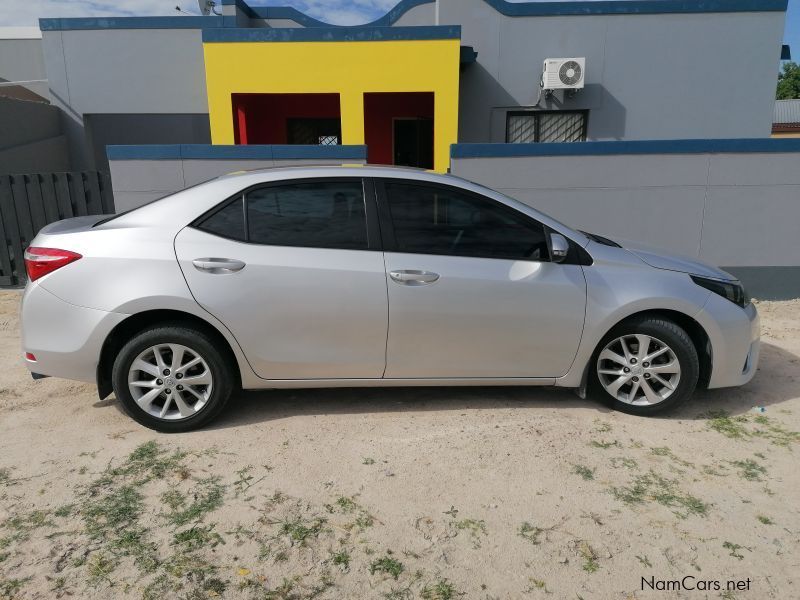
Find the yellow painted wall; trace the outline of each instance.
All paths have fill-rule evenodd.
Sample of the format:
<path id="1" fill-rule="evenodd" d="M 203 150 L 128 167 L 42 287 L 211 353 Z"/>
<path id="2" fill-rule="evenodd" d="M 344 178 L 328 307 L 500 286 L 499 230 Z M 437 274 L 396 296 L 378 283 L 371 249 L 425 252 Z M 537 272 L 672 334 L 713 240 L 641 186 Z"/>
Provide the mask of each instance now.
<path id="1" fill-rule="evenodd" d="M 341 105 L 342 143 L 347 145 L 364 144 L 364 92 L 433 92 L 435 96 L 434 121 L 434 169 L 443 173 L 449 167 L 450 145 L 457 142 L 460 47 L 460 39 L 422 40 L 343 42 L 212 42 L 204 43 L 204 49 L 212 144 L 234 144 L 232 93 L 339 93 Z"/>
<path id="2" fill-rule="evenodd" d="M 773 133 L 771 137 L 774 138 L 800 138 L 800 131 L 796 133 L 785 132 L 775 133 Z"/>

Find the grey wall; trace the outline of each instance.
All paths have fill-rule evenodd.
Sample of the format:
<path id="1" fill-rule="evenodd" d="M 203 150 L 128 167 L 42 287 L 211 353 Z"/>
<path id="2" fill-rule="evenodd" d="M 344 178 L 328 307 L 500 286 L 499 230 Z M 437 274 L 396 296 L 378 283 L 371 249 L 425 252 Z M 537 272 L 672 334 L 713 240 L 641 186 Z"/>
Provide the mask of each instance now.
<path id="1" fill-rule="evenodd" d="M 293 165 L 342 165 L 342 160 L 311 159 L 277 160 L 266 159 L 258 160 L 246 160 L 238 159 L 226 160 L 216 159 L 210 160 L 196 159 L 156 160 L 109 160 L 115 206 L 117 211 L 122 212 L 189 187 L 232 172 Z M 363 160 L 347 159 L 347 164 L 365 164 Z"/>
<path id="2" fill-rule="evenodd" d="M 69 163 L 66 139 L 62 132 L 61 111 L 56 107 L 44 103 L 27 101 L 0 97 L 0 174 L 69 171 Z"/>
<path id="3" fill-rule="evenodd" d="M 745 13 L 505 17 L 482 0 L 440 0 L 440 24 L 462 24 L 462 44 L 472 46 L 478 53 L 477 62 L 461 70 L 460 142 L 505 142 L 505 114 L 508 109 L 536 104 L 543 59 L 547 58 L 583 56 L 587 58 L 586 88 L 572 99 L 559 96 L 552 102 L 542 102 L 542 108 L 590 109 L 588 136 L 591 140 L 618 140 L 769 137 L 785 15 L 781 12 Z"/>
<path id="4" fill-rule="evenodd" d="M 80 30 L 44 31 L 42 40 L 47 75 L 53 103 L 63 109 L 67 118 L 65 129 L 70 141 L 73 169 L 97 169 L 83 121 L 84 114 L 120 113 L 125 114 L 208 114 L 201 29 L 111 29 L 106 30 Z M 183 140 L 190 144 L 196 140 Z"/>
<path id="5" fill-rule="evenodd" d="M 0 82 L 42 80 L 46 78 L 41 39 L 6 39 L 0 38 Z M 48 99 L 47 83 L 32 83 L 19 87 L 0 87 L 0 96 L 10 96 L 25 99 Z"/>
<path id="6" fill-rule="evenodd" d="M 84 116 L 85 131 L 96 170 L 108 172 L 107 145 L 176 144 L 211 144 L 209 118 L 207 114 L 92 114 Z"/>
<path id="7" fill-rule="evenodd" d="M 633 155 L 454 159 L 451 166 L 454 174 L 496 189 L 554 217 L 573 227 L 613 238 L 631 240 L 685 255 L 697 257 L 728 269 L 741 278 L 757 297 L 800 297 L 800 155 L 796 154 L 665 154 Z"/>

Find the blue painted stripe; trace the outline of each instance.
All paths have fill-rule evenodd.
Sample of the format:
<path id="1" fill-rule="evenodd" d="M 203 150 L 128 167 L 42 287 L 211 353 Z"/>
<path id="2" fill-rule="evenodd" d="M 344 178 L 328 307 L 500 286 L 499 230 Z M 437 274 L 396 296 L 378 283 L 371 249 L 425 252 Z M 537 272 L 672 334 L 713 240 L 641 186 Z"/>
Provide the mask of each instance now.
<path id="1" fill-rule="evenodd" d="M 314 146 L 296 145 L 227 145 L 178 144 L 174 145 L 110 145 L 106 147 L 108 160 L 177 160 L 184 159 L 225 160 L 297 160 L 301 159 L 320 160 L 367 160 L 367 147 L 363 145 Z"/>
<path id="2" fill-rule="evenodd" d="M 711 13 L 742 12 L 771 12 L 775 11 L 786 12 L 789 0 L 623 0 L 548 2 L 509 2 L 505 0 L 483 0 L 503 15 L 514 17 L 538 16 L 604 15 L 625 14 Z"/>
<path id="3" fill-rule="evenodd" d="M 309 16 L 293 7 L 248 7 L 258 18 L 269 19 L 291 20 L 305 27 L 328 27 L 335 26 Z M 412 9 L 425 4 L 433 4 L 437 0 L 402 0 L 383 16 L 365 25 L 374 27 L 383 26 L 391 26 Z M 236 0 L 227 0 L 232 3 Z"/>
<path id="4" fill-rule="evenodd" d="M 73 18 L 39 19 L 40 31 L 75 30 L 120 29 L 203 29 L 209 27 L 224 27 L 227 23 L 225 18 L 217 16 L 177 16 L 173 17 L 135 17 Z"/>
<path id="5" fill-rule="evenodd" d="M 488 158 L 511 157 L 557 156 L 590 156 L 613 155 L 662 154 L 747 153 L 800 153 L 800 139 L 782 139 L 758 138 L 756 139 L 709 139 L 589 142 L 524 144 L 452 144 L 451 149 L 451 158 Z"/>
<path id="6" fill-rule="evenodd" d="M 303 28 L 224 28 L 203 30 L 203 42 L 209 43 L 228 42 L 273 42 L 346 41 L 350 42 L 367 41 L 427 40 L 444 39 L 461 39 L 461 26 L 419 26 L 417 27 L 325 27 Z"/>

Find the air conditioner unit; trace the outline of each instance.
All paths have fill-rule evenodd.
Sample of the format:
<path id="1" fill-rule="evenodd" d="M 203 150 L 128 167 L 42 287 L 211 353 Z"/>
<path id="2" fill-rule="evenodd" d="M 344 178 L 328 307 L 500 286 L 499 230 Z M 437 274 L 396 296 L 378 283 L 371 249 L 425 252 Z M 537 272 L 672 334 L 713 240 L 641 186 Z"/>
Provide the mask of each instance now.
<path id="1" fill-rule="evenodd" d="M 584 88 L 586 58 L 557 58 L 557 59 L 545 59 L 542 80 L 542 88 L 545 90 L 575 90 Z"/>

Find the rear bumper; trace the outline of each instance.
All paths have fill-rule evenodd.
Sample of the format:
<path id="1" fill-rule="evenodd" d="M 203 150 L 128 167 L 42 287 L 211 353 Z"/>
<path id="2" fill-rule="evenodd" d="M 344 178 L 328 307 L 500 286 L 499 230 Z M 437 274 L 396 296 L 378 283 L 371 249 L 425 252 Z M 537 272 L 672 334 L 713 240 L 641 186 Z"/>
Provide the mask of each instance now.
<path id="1" fill-rule="evenodd" d="M 754 377 L 757 370 L 760 354 L 760 319 L 756 308 L 752 303 L 744 309 L 713 293 L 700 314 L 696 317 L 709 336 L 712 354 L 712 371 L 708 389 L 743 386 Z"/>
<path id="2" fill-rule="evenodd" d="M 103 343 L 113 328 L 124 319 L 127 315 L 77 306 L 62 300 L 36 283 L 29 283 L 25 290 L 21 310 L 21 330 L 23 363 L 34 376 L 49 376 L 95 383 L 96 372 Z M 23 357 L 28 352 L 35 356 L 35 361 Z"/>

